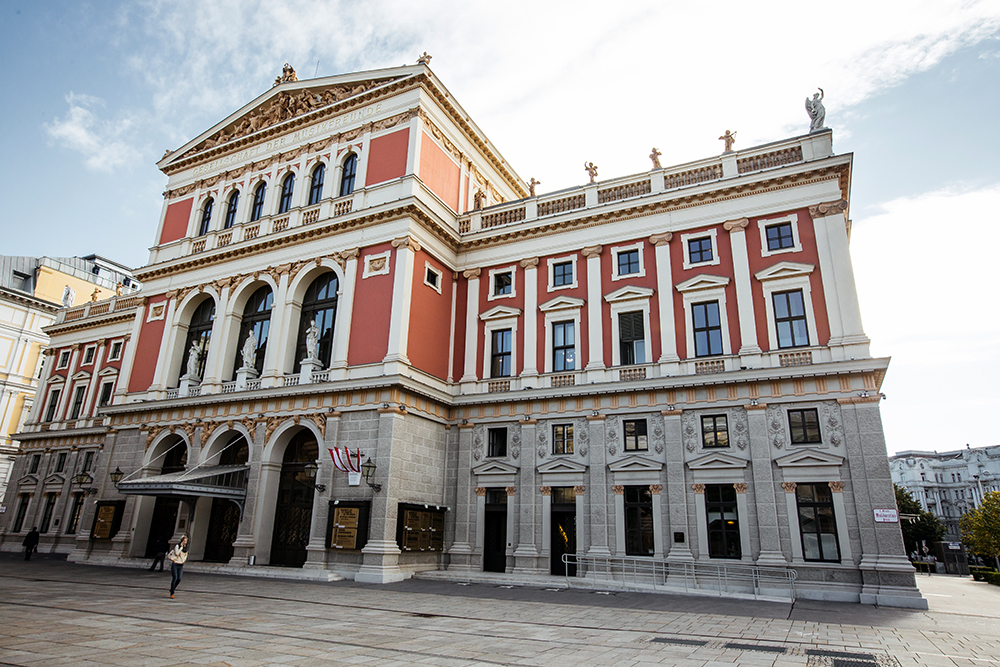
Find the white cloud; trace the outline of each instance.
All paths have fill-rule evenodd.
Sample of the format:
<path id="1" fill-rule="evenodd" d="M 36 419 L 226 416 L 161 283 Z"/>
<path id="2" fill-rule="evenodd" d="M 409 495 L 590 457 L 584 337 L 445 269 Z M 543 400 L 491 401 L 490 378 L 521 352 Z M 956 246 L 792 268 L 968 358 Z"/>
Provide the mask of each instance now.
<path id="1" fill-rule="evenodd" d="M 852 252 L 865 327 L 875 355 L 893 356 L 883 389 L 890 399 L 882 404 L 888 451 L 917 448 L 947 450 L 970 443 L 975 446 L 998 443 L 995 433 L 982 427 L 982 416 L 995 412 L 998 398 L 995 377 L 1000 365 L 1000 311 L 997 307 L 995 249 L 1000 246 L 1000 231 L 994 211 L 1000 210 L 1000 183 L 989 187 L 971 190 L 945 190 L 887 202 L 875 215 L 855 221 L 852 237 Z"/>
<path id="2" fill-rule="evenodd" d="M 92 109 L 105 106 L 103 100 L 87 95 L 70 92 L 66 97 L 69 109 L 66 115 L 44 125 L 46 132 L 55 143 L 80 153 L 85 157 L 85 164 L 91 170 L 111 172 L 136 161 L 140 154 L 125 138 L 133 128 L 134 122 L 127 118 L 115 121 L 101 120 Z"/>

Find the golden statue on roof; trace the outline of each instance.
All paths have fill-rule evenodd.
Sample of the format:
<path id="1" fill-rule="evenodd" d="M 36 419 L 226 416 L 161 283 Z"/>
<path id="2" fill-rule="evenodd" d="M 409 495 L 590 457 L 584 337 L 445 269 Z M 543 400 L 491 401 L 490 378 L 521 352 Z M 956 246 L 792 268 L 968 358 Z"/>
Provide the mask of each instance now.
<path id="1" fill-rule="evenodd" d="M 277 77 L 276 78 L 273 85 L 276 86 L 281 83 L 298 81 L 296 72 L 290 65 L 290 64 L 286 62 L 283 67 L 281 76 Z"/>

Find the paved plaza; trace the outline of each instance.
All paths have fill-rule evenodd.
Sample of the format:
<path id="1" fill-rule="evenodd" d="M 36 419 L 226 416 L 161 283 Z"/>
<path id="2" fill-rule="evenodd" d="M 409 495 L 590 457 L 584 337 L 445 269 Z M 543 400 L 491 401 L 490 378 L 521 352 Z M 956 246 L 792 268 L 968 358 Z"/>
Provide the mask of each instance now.
<path id="1" fill-rule="evenodd" d="M 484 665 L 567 666 L 574 665 L 675 666 L 790 665 L 861 667 L 876 665 L 977 666 L 1000 665 L 1000 589 L 959 577 L 917 577 L 930 606 L 929 612 L 803 601 L 790 604 L 737 601 L 708 598 L 419 580 L 383 586 L 357 584 L 350 581 L 326 583 L 253 578 L 187 572 L 174 600 L 168 599 L 169 573 L 70 564 L 54 556 L 37 555 L 28 563 L 13 554 L 0 554 L 0 664 L 38 667 L 112 665 L 155 667 L 174 665 L 254 666 L 259 665 L 439 665 L 446 667 Z"/>

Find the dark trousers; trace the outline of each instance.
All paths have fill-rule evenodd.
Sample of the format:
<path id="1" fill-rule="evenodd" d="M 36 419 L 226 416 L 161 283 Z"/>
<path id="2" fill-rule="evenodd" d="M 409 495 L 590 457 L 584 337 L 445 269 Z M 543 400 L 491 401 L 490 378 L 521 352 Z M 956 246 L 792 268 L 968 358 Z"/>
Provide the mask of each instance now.
<path id="1" fill-rule="evenodd" d="M 164 563 L 166 552 L 157 552 L 149 569 L 152 572 L 156 567 L 158 562 L 160 571 L 164 571 Z"/>
<path id="2" fill-rule="evenodd" d="M 175 563 L 172 563 L 171 568 L 172 582 L 171 580 L 170 594 L 173 595 L 182 577 L 182 573 L 183 565 Z"/>
<path id="3" fill-rule="evenodd" d="M 34 549 L 34 547 L 26 547 L 25 550 L 25 556 L 24 560 L 29 561 L 30 561 L 32 552 Z"/>

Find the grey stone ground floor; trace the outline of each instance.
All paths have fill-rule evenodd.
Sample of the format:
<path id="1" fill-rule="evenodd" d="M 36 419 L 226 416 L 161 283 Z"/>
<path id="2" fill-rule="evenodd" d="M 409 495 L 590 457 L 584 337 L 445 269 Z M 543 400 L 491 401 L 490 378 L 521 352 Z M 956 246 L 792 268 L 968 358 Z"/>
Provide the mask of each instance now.
<path id="1" fill-rule="evenodd" d="M 8 553 L 0 556 L 0 663 L 10 665 L 122 665 L 155 667 L 186 664 L 245 666 L 260 665 L 545 665 L 672 665 L 693 667 L 730 665 L 929 666 L 1000 665 L 1000 588 L 953 577 L 920 577 L 918 582 L 931 607 L 929 611 L 880 608 L 855 604 L 801 601 L 793 605 L 660 595 L 467 584 L 415 579 L 379 587 L 348 581 L 321 583 L 186 573 L 175 600 L 168 599 L 169 574 L 73 564 L 43 553 L 27 563 Z"/>

